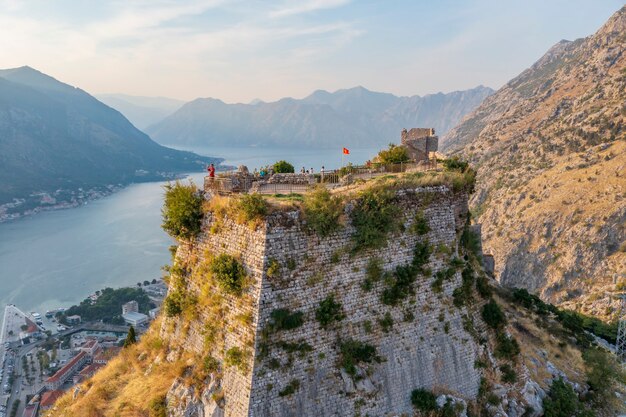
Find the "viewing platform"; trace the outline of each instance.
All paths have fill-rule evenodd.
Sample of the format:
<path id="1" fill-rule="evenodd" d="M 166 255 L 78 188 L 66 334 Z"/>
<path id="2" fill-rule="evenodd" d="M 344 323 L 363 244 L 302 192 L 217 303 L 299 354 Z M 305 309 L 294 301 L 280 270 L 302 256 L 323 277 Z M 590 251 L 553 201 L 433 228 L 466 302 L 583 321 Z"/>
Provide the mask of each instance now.
<path id="1" fill-rule="evenodd" d="M 279 194 L 304 193 L 321 184 L 329 189 L 350 184 L 359 180 L 367 180 L 377 177 L 391 174 L 432 171 L 437 169 L 437 160 L 433 158 L 425 161 L 413 162 L 405 162 L 394 164 L 373 163 L 357 166 L 350 165 L 334 170 L 324 170 L 317 173 L 275 173 L 269 172 L 262 176 L 258 173 L 250 173 L 247 167 L 241 165 L 237 170 L 219 173 L 216 177 L 206 176 L 204 180 L 204 191 L 224 195 L 240 193 Z"/>

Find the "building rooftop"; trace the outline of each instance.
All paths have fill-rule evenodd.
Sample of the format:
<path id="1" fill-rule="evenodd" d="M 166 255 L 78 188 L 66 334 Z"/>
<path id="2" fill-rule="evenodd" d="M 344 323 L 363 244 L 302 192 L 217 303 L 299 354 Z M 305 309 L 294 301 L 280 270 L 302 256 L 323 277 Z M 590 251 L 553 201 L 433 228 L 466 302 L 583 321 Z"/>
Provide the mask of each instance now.
<path id="1" fill-rule="evenodd" d="M 35 417 L 37 416 L 38 408 L 39 403 L 34 403 L 36 404 L 30 404 L 26 406 L 23 412 L 22 416 L 25 417 Z"/>
<path id="2" fill-rule="evenodd" d="M 64 392 L 60 390 L 54 390 L 52 391 L 47 391 L 43 393 L 41 397 L 40 406 L 43 408 L 48 408 L 52 406 L 56 401 L 59 398 L 64 394 Z"/>
<path id="3" fill-rule="evenodd" d="M 136 312 L 129 312 L 121 316 L 126 320 L 139 320 L 146 319 L 149 317 L 148 316 L 142 313 Z"/>
<path id="4" fill-rule="evenodd" d="M 60 369 L 52 376 L 47 379 L 46 382 L 54 382 L 60 380 L 67 372 L 71 371 L 72 367 L 78 362 L 84 358 L 87 354 L 82 351 L 75 356 L 69 361 Z"/>

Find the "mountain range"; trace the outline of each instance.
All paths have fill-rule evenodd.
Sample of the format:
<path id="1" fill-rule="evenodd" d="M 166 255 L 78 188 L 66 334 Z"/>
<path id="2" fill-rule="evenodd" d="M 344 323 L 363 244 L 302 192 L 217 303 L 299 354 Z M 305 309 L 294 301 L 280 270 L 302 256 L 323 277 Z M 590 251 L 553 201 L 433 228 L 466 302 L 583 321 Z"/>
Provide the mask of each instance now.
<path id="1" fill-rule="evenodd" d="M 119 184 L 170 178 L 177 173 L 199 170 L 206 163 L 220 160 L 166 148 L 156 143 L 132 125 L 122 114 L 100 102 L 84 91 L 58 81 L 30 67 L 0 70 L 0 205 L 12 203 L 10 209 L 16 211 L 31 209 L 40 205 L 43 197 L 49 202 L 60 203 L 68 196 L 65 191 L 85 190 Z"/>
<path id="2" fill-rule="evenodd" d="M 594 35 L 573 41 L 562 41 L 553 46 L 542 58 L 487 99 L 459 125 L 442 138 L 444 148 L 448 153 L 466 156 L 478 169 L 477 191 L 472 201 L 476 220 L 482 224 L 485 247 L 495 255 L 497 275 L 504 285 L 528 288 L 554 303 L 602 317 L 616 317 L 620 300 L 614 296 L 626 286 L 626 6 L 610 18 Z"/>
<path id="3" fill-rule="evenodd" d="M 96 94 L 95 96 L 98 100 L 122 113 L 131 123 L 139 129 L 143 130 L 153 124 L 159 122 L 176 111 L 185 104 L 185 101 L 164 97 L 152 97 L 136 96 L 124 94 Z"/>
<path id="4" fill-rule="evenodd" d="M 146 132 L 158 143 L 181 146 L 242 146 L 261 145 L 294 147 L 301 146 L 324 148 L 343 146 L 369 147 L 384 146 L 390 142 L 398 142 L 401 129 L 419 126 L 424 127 L 434 127 L 438 133 L 445 133 L 482 102 L 493 90 L 487 87 L 480 86 L 472 89 L 445 94 L 441 93 L 422 96 L 400 97 L 387 93 L 374 92 L 361 87 L 339 90 L 333 93 L 319 90 L 302 99 L 286 98 L 269 103 L 256 100 L 249 104 L 228 104 L 215 98 L 199 98 L 184 105 L 177 111 L 163 120 L 147 128 Z"/>

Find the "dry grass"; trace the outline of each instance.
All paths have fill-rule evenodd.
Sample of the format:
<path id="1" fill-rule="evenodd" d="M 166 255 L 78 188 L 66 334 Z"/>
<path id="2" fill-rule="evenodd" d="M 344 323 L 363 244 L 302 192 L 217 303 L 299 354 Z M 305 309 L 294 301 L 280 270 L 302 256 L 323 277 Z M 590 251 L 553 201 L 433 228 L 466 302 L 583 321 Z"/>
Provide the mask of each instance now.
<path id="1" fill-rule="evenodd" d="M 165 361 L 166 346 L 156 333 L 161 324 L 156 322 L 138 344 L 124 350 L 92 378 L 80 385 L 80 391 L 74 400 L 72 390 L 63 396 L 46 416 L 51 417 L 149 417 L 149 404 L 153 399 L 161 397 L 166 394 L 174 380 L 182 375 L 187 365 L 185 360 L 176 361 L 172 363 Z"/>

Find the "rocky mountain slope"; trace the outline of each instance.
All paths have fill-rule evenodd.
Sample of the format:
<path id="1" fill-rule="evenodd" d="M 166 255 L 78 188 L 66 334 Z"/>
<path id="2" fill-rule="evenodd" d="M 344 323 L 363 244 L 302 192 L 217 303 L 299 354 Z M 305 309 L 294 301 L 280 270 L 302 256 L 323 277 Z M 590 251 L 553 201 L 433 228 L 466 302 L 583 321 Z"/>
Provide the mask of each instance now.
<path id="1" fill-rule="evenodd" d="M 501 283 L 510 286 L 523 286 L 560 305 L 607 317 L 613 316 L 617 303 L 610 294 L 626 287 L 626 38 L 626 7 L 622 7 L 594 35 L 574 41 L 560 41 L 537 62 L 484 101 L 482 105 L 442 139 L 446 153 L 466 156 L 478 169 L 478 186 L 472 202 L 476 220 L 482 224 L 486 250 L 495 254 L 497 274 Z"/>
<path id="2" fill-rule="evenodd" d="M 218 160 L 166 148 L 154 142 L 146 135 L 137 129 L 118 112 L 103 104 L 85 92 L 56 80 L 29 67 L 7 70 L 0 70 L 0 205 L 6 205 L 0 212 L 25 210 L 45 205 L 53 205 L 76 198 L 76 190 L 106 189 L 110 185 L 170 178 L 176 173 L 200 170 L 205 163 Z"/>
<path id="3" fill-rule="evenodd" d="M 396 141 L 402 128 L 421 126 L 434 127 L 438 133 L 443 133 L 459 122 L 463 116 L 475 109 L 493 90 L 481 86 L 470 90 L 424 96 L 398 97 L 391 94 L 373 92 L 361 87 L 333 92 L 317 91 L 303 99 L 285 98 L 272 103 L 258 102 L 254 104 L 228 104 L 213 98 L 198 99 L 188 103 L 175 113 L 146 130 L 158 143 L 181 145 L 213 145 L 234 146 L 265 145 L 324 147 L 349 146 L 383 146 L 392 141 Z"/>
<path id="4" fill-rule="evenodd" d="M 133 125 L 142 130 L 162 120 L 176 111 L 186 103 L 184 101 L 163 97 L 150 97 L 134 96 L 123 94 L 95 94 L 96 98 L 107 105 L 117 110 L 125 116 Z"/>

